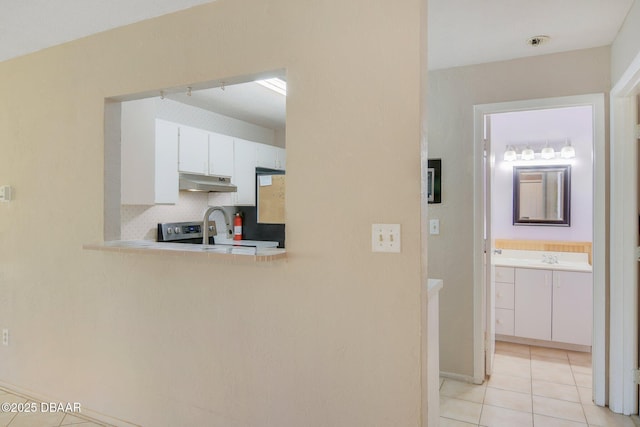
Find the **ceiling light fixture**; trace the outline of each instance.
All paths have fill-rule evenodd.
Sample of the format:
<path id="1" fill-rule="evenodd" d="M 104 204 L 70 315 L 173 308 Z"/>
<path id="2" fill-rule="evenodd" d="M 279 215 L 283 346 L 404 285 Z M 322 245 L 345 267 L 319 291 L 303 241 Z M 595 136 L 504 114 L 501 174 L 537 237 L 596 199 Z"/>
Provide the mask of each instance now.
<path id="1" fill-rule="evenodd" d="M 282 95 L 287 96 L 287 83 L 283 80 L 279 78 L 269 78 L 271 79 L 256 80 L 255 82 L 261 85 Z"/>

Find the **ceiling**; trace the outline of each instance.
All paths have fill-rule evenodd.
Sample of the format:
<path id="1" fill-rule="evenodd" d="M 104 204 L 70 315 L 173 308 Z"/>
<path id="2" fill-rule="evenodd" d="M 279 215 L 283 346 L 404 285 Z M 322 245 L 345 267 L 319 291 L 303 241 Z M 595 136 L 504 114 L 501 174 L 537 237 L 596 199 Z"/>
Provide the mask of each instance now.
<path id="1" fill-rule="evenodd" d="M 614 39 L 634 0 L 429 0 L 428 44 L 428 63 L 431 70 L 532 56 L 609 45 Z M 213 1 L 204 0 L 0 0 L 0 62 L 96 33 Z M 224 91 L 219 88 L 193 92 L 191 97 L 184 94 L 167 95 L 172 99 L 275 129 L 284 127 L 285 99 L 254 83 L 228 87 Z M 551 40 L 535 48 L 527 45 L 526 40 L 535 35 L 549 35 Z"/>
<path id="2" fill-rule="evenodd" d="M 428 27 L 428 62 L 430 70 L 505 60 L 609 45 L 613 42 L 634 0 L 538 0 L 534 1 L 518 0 L 429 0 Z M 551 40 L 537 47 L 531 47 L 525 41 L 535 35 L 549 35 Z"/>

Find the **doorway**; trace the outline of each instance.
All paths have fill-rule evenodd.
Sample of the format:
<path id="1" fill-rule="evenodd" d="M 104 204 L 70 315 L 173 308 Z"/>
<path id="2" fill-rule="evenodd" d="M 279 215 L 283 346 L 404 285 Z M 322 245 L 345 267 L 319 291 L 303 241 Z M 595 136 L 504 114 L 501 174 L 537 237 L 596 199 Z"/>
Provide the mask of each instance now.
<path id="1" fill-rule="evenodd" d="M 592 264 L 593 268 L 593 320 L 594 329 L 592 347 L 594 401 L 599 405 L 604 405 L 606 380 L 605 373 L 605 258 L 604 254 L 605 232 L 605 192 L 604 181 L 605 161 L 604 94 L 589 95 L 480 105 L 475 106 L 475 172 L 476 176 L 475 201 L 474 264 L 474 296 L 476 311 L 474 322 L 474 380 L 479 383 L 490 373 L 495 343 L 494 303 L 494 292 L 492 288 L 491 263 L 493 238 L 506 236 L 518 239 L 576 240 L 578 235 L 583 236 L 579 239 L 593 242 Z M 527 117 L 543 116 L 550 110 L 570 112 L 572 108 L 588 116 L 590 122 L 585 125 L 590 136 L 587 148 L 582 148 L 581 171 L 588 172 L 589 178 L 581 177 L 582 185 L 587 178 L 591 187 L 586 191 L 594 197 L 581 200 L 581 204 L 587 203 L 592 209 L 592 214 L 585 223 L 584 217 L 574 226 L 564 228 L 563 237 L 559 237 L 559 227 L 550 227 L 549 236 L 543 237 L 532 227 L 514 227 L 512 220 L 512 168 L 501 166 L 507 143 L 522 144 L 522 148 L 530 146 L 538 153 L 546 146 L 550 145 L 559 151 L 571 135 L 541 135 L 532 119 L 529 124 L 521 121 Z M 487 173 L 483 175 L 485 150 L 487 154 Z M 494 217 L 493 211 L 497 202 L 501 212 Z M 499 134 L 502 141 L 493 141 L 491 137 Z M 492 222 L 499 219 L 502 225 L 497 226 Z M 492 181 L 502 184 L 493 186 Z M 516 137 L 521 130 L 520 139 Z"/>

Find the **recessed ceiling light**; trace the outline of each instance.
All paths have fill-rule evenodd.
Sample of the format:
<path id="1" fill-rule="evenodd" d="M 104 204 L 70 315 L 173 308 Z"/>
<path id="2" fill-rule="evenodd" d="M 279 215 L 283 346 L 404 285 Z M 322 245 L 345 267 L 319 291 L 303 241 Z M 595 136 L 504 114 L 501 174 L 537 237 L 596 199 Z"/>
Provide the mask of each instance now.
<path id="1" fill-rule="evenodd" d="M 527 44 L 533 47 L 538 47 L 544 43 L 550 40 L 550 37 L 545 35 L 538 35 L 532 37 L 527 40 Z"/>

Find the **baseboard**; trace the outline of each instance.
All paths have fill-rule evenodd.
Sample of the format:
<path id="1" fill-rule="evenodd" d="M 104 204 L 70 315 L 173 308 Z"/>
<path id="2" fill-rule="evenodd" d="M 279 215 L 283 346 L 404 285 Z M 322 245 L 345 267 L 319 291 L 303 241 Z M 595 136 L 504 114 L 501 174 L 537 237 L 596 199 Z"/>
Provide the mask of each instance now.
<path id="1" fill-rule="evenodd" d="M 559 349 L 571 351 L 591 353 L 593 347 L 588 346 L 566 343 L 534 339 L 505 335 L 496 334 L 495 339 L 499 341 L 543 347 Z"/>
<path id="2" fill-rule="evenodd" d="M 465 375 L 454 373 L 440 371 L 440 377 L 468 383 L 473 384 L 480 384 L 482 383 L 477 383 L 472 376 Z"/>
<path id="3" fill-rule="evenodd" d="M 81 404 L 81 412 L 67 412 L 70 414 L 91 421 L 96 421 L 100 423 L 104 423 L 116 427 L 141 427 L 140 425 L 129 422 L 109 416 L 85 407 L 80 400 L 76 400 Z M 61 403 L 66 404 L 68 400 L 57 399 L 47 395 L 33 391 L 17 385 L 0 380 L 0 388 L 10 393 L 18 395 L 26 399 L 38 402 Z"/>

